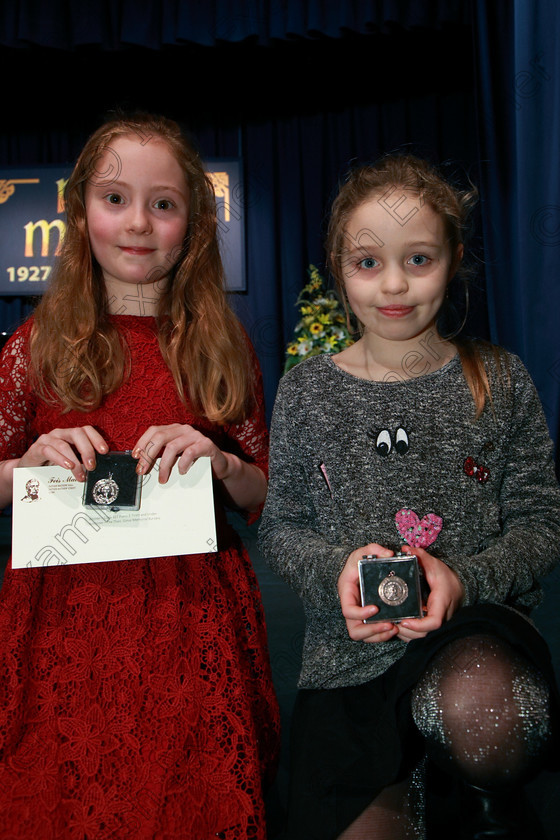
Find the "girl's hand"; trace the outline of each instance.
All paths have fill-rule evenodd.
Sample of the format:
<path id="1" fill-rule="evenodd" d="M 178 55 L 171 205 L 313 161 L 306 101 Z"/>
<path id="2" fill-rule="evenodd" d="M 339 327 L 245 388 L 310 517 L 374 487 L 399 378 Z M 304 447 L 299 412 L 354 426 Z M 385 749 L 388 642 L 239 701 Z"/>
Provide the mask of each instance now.
<path id="1" fill-rule="evenodd" d="M 143 475 L 149 472 L 157 458 L 161 455 L 158 478 L 160 483 L 164 484 L 168 481 L 172 468 L 176 463 L 180 474 L 185 474 L 195 461 L 201 457 L 210 457 L 212 464 L 213 475 L 220 481 L 232 504 L 241 509 L 249 511 L 257 511 L 265 498 L 267 486 L 266 478 L 260 468 L 241 459 L 235 454 L 221 451 L 212 441 L 189 425 L 172 424 L 164 426 L 152 426 L 143 434 L 134 447 L 132 453 L 138 460 L 137 472 Z"/>
<path id="2" fill-rule="evenodd" d="M 161 426 L 152 426 L 140 437 L 132 451 L 132 456 L 138 459 L 137 473 L 142 475 L 147 474 L 152 468 L 157 458 L 161 456 L 159 467 L 158 480 L 161 484 L 165 484 L 169 479 L 173 466 L 177 463 L 179 474 L 184 475 L 197 459 L 204 456 L 211 458 L 214 475 L 219 479 L 223 478 L 227 470 L 227 459 L 223 452 L 208 438 L 189 425 L 172 424 Z"/>
<path id="3" fill-rule="evenodd" d="M 394 552 L 377 544 L 369 544 L 354 551 L 350 554 L 338 580 L 337 586 L 343 615 L 346 621 L 348 633 L 353 640 L 369 642 L 383 642 L 398 634 L 398 626 L 387 621 L 370 624 L 363 624 L 364 620 L 372 617 L 379 611 L 375 605 L 362 607 L 361 600 L 359 582 L 358 561 L 365 555 L 374 554 L 381 557 L 392 557 Z"/>
<path id="4" fill-rule="evenodd" d="M 421 548 L 412 548 L 408 546 L 402 546 L 403 553 L 416 554 L 423 569 L 430 591 L 427 603 L 427 612 L 424 618 L 418 619 L 406 619 L 398 625 L 398 637 L 406 641 L 422 638 L 429 632 L 439 628 L 443 623 L 451 618 L 461 605 L 465 594 L 464 587 L 456 573 L 444 563 Z"/>
<path id="5" fill-rule="evenodd" d="M 56 429 L 39 437 L 19 460 L 17 467 L 29 467 L 49 465 L 56 465 L 69 469 L 78 481 L 85 481 L 86 471 L 95 469 L 96 463 L 96 452 L 103 454 L 108 452 L 109 448 L 101 435 L 91 426 L 87 426 L 62 429 Z"/>

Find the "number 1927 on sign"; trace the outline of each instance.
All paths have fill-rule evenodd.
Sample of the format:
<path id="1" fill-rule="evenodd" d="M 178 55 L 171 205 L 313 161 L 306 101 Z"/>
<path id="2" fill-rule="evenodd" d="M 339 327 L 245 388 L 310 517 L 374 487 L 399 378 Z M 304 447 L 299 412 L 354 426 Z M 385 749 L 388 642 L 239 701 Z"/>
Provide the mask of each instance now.
<path id="1" fill-rule="evenodd" d="M 51 272 L 52 266 L 48 265 L 42 266 L 31 266 L 7 267 L 6 270 L 8 274 L 9 282 L 23 282 L 27 281 L 32 282 L 37 281 L 41 282 L 47 280 Z"/>

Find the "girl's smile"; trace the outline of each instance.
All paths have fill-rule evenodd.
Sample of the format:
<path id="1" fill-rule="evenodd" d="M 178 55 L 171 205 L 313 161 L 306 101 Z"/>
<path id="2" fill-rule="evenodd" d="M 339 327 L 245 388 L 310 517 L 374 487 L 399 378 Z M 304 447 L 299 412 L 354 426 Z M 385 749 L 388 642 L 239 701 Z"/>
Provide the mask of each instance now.
<path id="1" fill-rule="evenodd" d="M 132 255 L 138 255 L 140 256 L 153 253 L 155 249 L 130 246 L 119 246 L 121 250 Z"/>
<path id="2" fill-rule="evenodd" d="M 406 221 L 400 221 L 388 212 L 376 194 L 354 211 L 346 228 L 346 247 L 344 255 L 345 288 L 350 306 L 363 327 L 366 338 L 392 342 L 404 342 L 419 338 L 433 327 L 444 299 L 455 262 L 446 238 L 444 220 L 427 204 L 420 203 Z"/>
<path id="3" fill-rule="evenodd" d="M 153 285 L 165 277 L 173 267 L 181 251 L 187 230 L 189 197 L 187 184 L 181 167 L 168 146 L 163 140 L 154 138 L 144 145 L 133 136 L 116 138 L 98 164 L 97 172 L 110 171 L 108 156 L 117 157 L 120 163 L 120 170 L 115 180 L 108 182 L 89 182 L 85 192 L 86 213 L 89 237 L 93 254 L 100 266 L 110 299 L 120 300 L 130 295 L 130 284 Z M 157 288 L 149 297 L 157 298 Z"/>
<path id="4" fill-rule="evenodd" d="M 391 305 L 384 307 L 379 307 L 378 310 L 381 315 L 392 318 L 397 318 L 404 317 L 409 314 L 413 311 L 413 307 L 409 306 L 395 305 Z"/>

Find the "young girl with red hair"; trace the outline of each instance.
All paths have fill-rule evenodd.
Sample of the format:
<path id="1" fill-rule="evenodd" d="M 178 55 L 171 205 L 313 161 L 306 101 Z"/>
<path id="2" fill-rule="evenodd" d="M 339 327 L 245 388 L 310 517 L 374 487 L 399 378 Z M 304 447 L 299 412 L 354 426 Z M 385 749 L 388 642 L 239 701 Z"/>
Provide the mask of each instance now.
<path id="1" fill-rule="evenodd" d="M 66 187 L 67 233 L 53 280 L 33 315 L 9 340 L 0 362 L 0 503 L 10 504 L 13 468 L 52 464 L 67 468 L 81 482 L 95 465 L 98 453 L 131 449 L 140 475 L 146 475 L 160 457 L 158 480 L 165 485 L 173 468 L 183 473 L 201 456 L 211 457 L 216 499 L 218 546 L 217 553 L 7 571 L 0 597 L 0 664 L 3 688 L 0 715 L 0 834 L 16 838 L 162 838 L 266 838 L 263 792 L 273 773 L 278 749 L 278 712 L 270 674 L 263 612 L 256 580 L 247 553 L 223 515 L 228 505 L 257 516 L 266 493 L 267 441 L 259 368 L 244 331 L 226 303 L 217 236 L 214 192 L 197 154 L 173 121 L 140 114 L 106 123 L 87 141 Z"/>

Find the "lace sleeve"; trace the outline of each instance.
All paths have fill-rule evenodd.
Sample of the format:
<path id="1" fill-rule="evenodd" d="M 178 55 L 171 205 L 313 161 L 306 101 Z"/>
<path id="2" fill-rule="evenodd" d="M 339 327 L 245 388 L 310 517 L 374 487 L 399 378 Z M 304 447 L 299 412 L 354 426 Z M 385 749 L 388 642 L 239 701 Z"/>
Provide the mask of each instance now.
<path id="1" fill-rule="evenodd" d="M 246 461 L 258 465 L 268 480 L 268 459 L 269 437 L 265 414 L 264 395 L 262 377 L 259 363 L 253 348 L 249 345 L 253 365 L 254 385 L 254 401 L 252 410 L 246 419 L 240 424 L 230 424 L 225 427 L 225 434 L 231 443 L 230 450 Z M 259 518 L 263 506 L 259 510 L 248 515 L 248 524 L 251 524 Z"/>
<path id="2" fill-rule="evenodd" d="M 20 457 L 28 448 L 30 440 L 29 428 L 32 411 L 32 397 L 28 382 L 28 343 L 30 327 L 27 323 L 16 332 L 6 345 L 0 358 L 0 461 Z"/>
<path id="3" fill-rule="evenodd" d="M 538 394 L 529 374 L 519 359 L 513 355 L 510 359 L 512 388 L 507 399 L 502 398 L 496 409 L 497 416 L 507 418 L 507 426 L 501 446 L 505 461 L 499 488 L 501 531 L 493 535 L 484 549 L 472 556 L 460 554 L 445 557 L 445 562 L 458 573 L 466 590 L 465 605 L 480 603 L 508 604 L 529 610 L 537 606 L 542 598 L 542 590 L 539 579 L 549 574 L 560 559 L 560 490 L 555 472 L 553 445 Z"/>
<path id="4" fill-rule="evenodd" d="M 228 424 L 224 430 L 228 438 L 235 442 L 235 449 L 239 448 L 238 454 L 247 461 L 255 464 L 268 476 L 268 448 L 269 442 L 268 429 L 266 424 L 262 376 L 259 363 L 253 348 L 249 345 L 253 367 L 254 385 L 254 402 L 252 410 L 246 419 L 241 424 Z"/>

